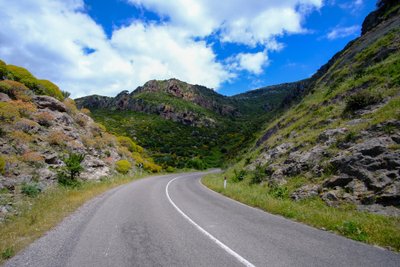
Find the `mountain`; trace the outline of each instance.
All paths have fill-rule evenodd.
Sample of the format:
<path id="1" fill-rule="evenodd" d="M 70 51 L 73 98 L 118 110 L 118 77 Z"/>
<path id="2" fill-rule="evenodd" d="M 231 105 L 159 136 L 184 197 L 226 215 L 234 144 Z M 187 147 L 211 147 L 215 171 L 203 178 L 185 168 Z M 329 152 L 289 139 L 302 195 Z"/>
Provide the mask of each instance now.
<path id="1" fill-rule="evenodd" d="M 286 84 L 256 90 L 240 95 L 232 97 L 223 96 L 211 89 L 197 85 L 193 85 L 174 79 L 162 81 L 150 81 L 130 93 L 126 91 L 121 92 L 115 97 L 108 97 L 95 95 L 76 99 L 77 107 L 90 109 L 95 120 L 107 125 L 109 130 L 116 133 L 129 136 L 138 141 L 149 150 L 157 163 L 165 167 L 170 166 L 181 168 L 186 167 L 204 168 L 209 167 L 219 167 L 225 162 L 234 158 L 255 139 L 255 134 L 266 121 L 282 108 L 281 102 L 292 92 L 294 85 Z"/>
<path id="2" fill-rule="evenodd" d="M 256 184 L 260 183 L 268 185 L 269 190 L 280 190 L 296 201 L 319 197 L 329 205 L 336 206 L 346 203 L 357 206 L 358 209 L 393 215 L 400 215 L 400 138 L 400 4 L 396 1 L 380 1 L 378 10 L 367 17 L 363 25 L 362 36 L 351 42 L 316 73 L 300 90 L 302 97 L 291 104 L 289 108 L 259 132 L 257 139 L 247 153 L 232 167 L 227 170 L 226 174 L 233 183 L 245 177 L 244 183 Z M 258 94 L 254 91 L 246 94 Z"/>

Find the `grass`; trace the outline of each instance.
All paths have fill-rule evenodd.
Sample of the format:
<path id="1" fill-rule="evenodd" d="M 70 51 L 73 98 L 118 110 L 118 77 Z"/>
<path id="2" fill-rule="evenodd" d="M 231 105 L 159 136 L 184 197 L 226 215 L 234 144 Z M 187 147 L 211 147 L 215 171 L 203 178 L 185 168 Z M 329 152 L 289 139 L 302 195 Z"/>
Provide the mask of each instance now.
<path id="1" fill-rule="evenodd" d="M 83 183 L 79 188 L 71 188 L 60 186 L 55 186 L 38 195 L 34 198 L 26 196 L 19 201 L 18 208 L 19 214 L 8 217 L 4 222 L 0 223 L 0 251 L 1 255 L 0 260 L 0 265 L 7 259 L 11 257 L 58 224 L 66 217 L 87 201 L 96 196 L 112 188 L 138 179 L 144 176 L 116 176 L 116 177 L 105 179 L 99 182 L 89 182 Z"/>
<path id="2" fill-rule="evenodd" d="M 358 241 L 380 246 L 400 252 L 400 218 L 389 217 L 358 211 L 351 205 L 344 205 L 337 208 L 327 206 L 323 201 L 318 198 L 314 198 L 296 202 L 281 194 L 277 195 L 275 189 L 271 191 L 266 185 L 249 185 L 246 181 L 234 183 L 228 183 L 227 189 L 223 189 L 223 174 L 211 174 L 204 177 L 201 181 L 209 188 L 224 195 L 251 206 L 256 207 L 271 213 L 281 215 L 296 221 L 304 223 L 317 228 L 322 228 Z M 285 185 L 285 190 L 292 191 L 296 186 L 299 181 L 299 179 L 292 184 Z"/>

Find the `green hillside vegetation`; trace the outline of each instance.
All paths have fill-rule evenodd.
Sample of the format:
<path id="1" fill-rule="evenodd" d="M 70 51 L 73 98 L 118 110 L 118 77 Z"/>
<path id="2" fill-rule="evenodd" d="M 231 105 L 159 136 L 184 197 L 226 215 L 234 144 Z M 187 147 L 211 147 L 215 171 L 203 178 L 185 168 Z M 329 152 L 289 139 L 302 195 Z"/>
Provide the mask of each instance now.
<path id="1" fill-rule="evenodd" d="M 93 118 L 97 121 L 107 126 L 107 129 L 119 135 L 131 136 L 137 140 L 141 145 L 147 149 L 156 163 L 162 165 L 165 169 L 169 166 L 177 168 L 195 168 L 200 165 L 202 169 L 222 166 L 224 160 L 233 159 L 246 145 L 253 135 L 253 131 L 249 126 L 225 121 L 220 121 L 218 126 L 213 129 L 202 127 L 194 127 L 164 119 L 157 115 L 128 111 L 91 110 Z M 193 160 L 202 162 L 201 164 L 194 166 Z"/>
<path id="2" fill-rule="evenodd" d="M 22 83 L 28 88 L 32 90 L 35 94 L 40 95 L 48 95 L 54 97 L 59 100 L 63 100 L 65 97 L 63 93 L 58 86 L 51 82 L 47 80 L 41 80 L 34 77 L 29 71 L 24 68 L 12 65 L 7 65 L 2 61 L 0 61 L 0 75 L 7 80 L 11 80 Z"/>
<path id="3" fill-rule="evenodd" d="M 398 181 L 394 176 L 379 176 L 392 187 L 390 198 L 378 195 L 388 191 L 384 186 L 376 188 L 368 184 L 370 179 L 374 179 L 384 170 L 396 170 L 398 162 L 392 161 L 380 164 L 379 153 L 383 153 L 385 160 L 398 155 L 400 150 L 396 133 L 399 133 L 398 123 L 400 119 L 400 43 L 399 15 L 392 16 L 392 20 L 350 43 L 344 50 L 337 54 L 323 70 L 315 76 L 311 87 L 307 89 L 303 99 L 281 114 L 258 133 L 258 140 L 252 144 L 252 148 L 222 174 L 211 175 L 202 180 L 206 185 L 215 190 L 245 203 L 315 226 L 339 233 L 356 240 L 400 250 L 400 222 L 398 217 L 389 217 L 357 211 L 358 207 L 364 207 L 370 204 L 383 203 L 382 211 L 391 206 L 399 208 L 398 197 L 395 192 Z M 357 148 L 365 149 L 367 154 L 370 150 L 361 146 L 372 140 L 387 140 L 392 143 L 376 154 L 370 154 L 358 162 L 355 161 Z M 361 184 L 367 188 L 363 194 L 375 193 L 369 200 L 346 184 L 351 180 L 354 183 Z M 335 162 L 348 158 L 347 165 L 342 167 L 351 170 L 344 175 Z M 224 190 L 222 182 L 225 175 L 228 179 L 228 189 Z M 334 138 L 326 137 L 330 130 L 339 133 Z M 316 159 L 312 157 L 319 149 L 324 151 Z M 398 12 L 400 4 L 396 3 L 394 7 L 391 12 Z M 302 193 L 309 194 L 299 200 L 294 200 Z M 361 164 L 371 164 L 359 171 Z M 365 172 L 370 171 L 372 176 Z M 384 201 L 389 198 L 391 202 Z M 328 184 L 333 183 L 335 187 Z"/>

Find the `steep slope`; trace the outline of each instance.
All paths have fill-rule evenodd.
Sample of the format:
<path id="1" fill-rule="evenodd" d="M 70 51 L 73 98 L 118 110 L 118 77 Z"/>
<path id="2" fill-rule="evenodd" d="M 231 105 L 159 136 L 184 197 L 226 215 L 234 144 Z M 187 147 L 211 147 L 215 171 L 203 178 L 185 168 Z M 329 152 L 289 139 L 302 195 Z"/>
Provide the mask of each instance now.
<path id="1" fill-rule="evenodd" d="M 133 170 L 129 165 L 143 164 L 149 171 L 157 171 L 161 168 L 155 165 L 145 154 L 142 148 L 126 137 L 118 137 L 108 133 L 102 125 L 94 122 L 90 116 L 77 109 L 73 100 L 65 97 L 57 86 L 48 81 L 43 83 L 23 68 L 7 65 L 0 60 L 0 153 L 0 220 L 11 212 L 20 192 L 28 189 L 41 191 L 56 183 L 60 173 L 65 165 L 65 158 L 72 154 L 84 155 L 83 166 L 80 177 L 85 180 L 97 180 L 115 173 L 115 166 L 118 161 L 124 159 L 130 162 L 126 171 Z"/>
<path id="2" fill-rule="evenodd" d="M 337 54 L 313 76 L 301 102 L 291 108 L 267 127 L 260 135 L 251 152 L 226 173 L 233 182 L 246 175 L 246 180 L 254 184 L 263 182 L 269 185 L 269 190 L 281 190 L 297 201 L 308 198 L 319 197 L 330 205 L 336 206 L 345 202 L 357 205 L 359 209 L 391 214 L 399 214 L 400 200 L 400 64 L 400 28 L 399 3 L 381 0 L 380 9 L 373 13 L 374 21 L 369 15 L 364 24 L 362 36 L 348 44 L 345 49 Z"/>

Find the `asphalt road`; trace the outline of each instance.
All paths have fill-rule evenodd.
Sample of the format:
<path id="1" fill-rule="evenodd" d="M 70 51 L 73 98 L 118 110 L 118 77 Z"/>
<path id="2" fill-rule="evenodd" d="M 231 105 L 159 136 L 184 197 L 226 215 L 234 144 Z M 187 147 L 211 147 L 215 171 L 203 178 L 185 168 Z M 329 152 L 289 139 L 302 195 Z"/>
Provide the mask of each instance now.
<path id="1" fill-rule="evenodd" d="M 315 229 L 238 203 L 209 190 L 199 183 L 202 173 L 192 173 L 161 176 L 140 180 L 112 190 L 92 200 L 66 219 L 58 226 L 5 264 L 5 266 L 154 266 L 329 266 L 400 266 L 400 255 L 389 251 L 350 240 L 331 233 Z"/>

